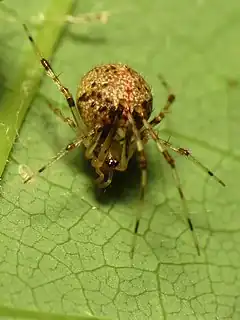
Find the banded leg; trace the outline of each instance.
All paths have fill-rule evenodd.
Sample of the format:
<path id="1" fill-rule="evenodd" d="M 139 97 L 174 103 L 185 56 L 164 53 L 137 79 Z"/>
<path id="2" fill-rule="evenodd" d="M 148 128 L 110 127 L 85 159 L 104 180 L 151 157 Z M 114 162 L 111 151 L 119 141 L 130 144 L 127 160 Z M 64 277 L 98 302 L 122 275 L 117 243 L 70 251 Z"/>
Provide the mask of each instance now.
<path id="1" fill-rule="evenodd" d="M 87 146 L 86 145 L 85 157 L 88 159 L 93 159 L 94 157 L 94 152 L 99 143 L 100 137 L 101 139 L 102 131 L 102 130 L 98 131 L 91 137 L 90 135 L 90 139 Z"/>
<path id="2" fill-rule="evenodd" d="M 130 142 L 132 135 L 132 133 L 129 126 L 128 126 L 125 131 L 124 136 L 122 148 L 121 158 L 120 163 L 120 171 L 125 171 L 127 169 L 129 157 L 130 147 Z"/>
<path id="3" fill-rule="evenodd" d="M 106 11 L 100 11 L 102 12 L 94 13 L 88 13 L 77 15 L 79 16 L 74 16 L 70 15 L 66 16 L 66 22 L 73 24 L 86 23 L 91 23 L 97 21 L 102 22 L 100 23 L 106 24 L 110 15 L 110 13 Z"/>
<path id="4" fill-rule="evenodd" d="M 106 178 L 106 174 L 105 174 L 98 168 L 96 168 L 96 173 L 98 174 L 98 178 L 95 181 L 98 186 L 100 189 L 104 189 L 108 187 L 111 184 L 113 176 L 113 171 L 109 171 L 107 174 L 107 180 Z"/>
<path id="5" fill-rule="evenodd" d="M 60 119 L 65 123 L 66 123 L 74 130 L 76 129 L 76 125 L 74 121 L 70 118 L 65 116 L 59 108 L 52 107 L 54 106 L 46 99 L 46 102 L 48 106 L 56 116 Z"/>
<path id="6" fill-rule="evenodd" d="M 170 142 L 162 139 L 159 139 L 163 145 L 177 153 L 184 156 L 190 160 L 201 169 L 207 173 L 205 174 L 207 174 L 220 184 L 225 187 L 227 185 L 219 178 L 208 168 L 204 165 L 198 160 L 194 157 L 188 149 L 182 148 L 181 147 L 179 148 L 172 146 Z"/>
<path id="7" fill-rule="evenodd" d="M 144 200 L 146 184 L 147 184 L 147 162 L 146 155 L 144 149 L 144 145 L 141 139 L 140 133 L 136 126 L 135 122 L 131 114 L 129 112 L 128 115 L 128 120 L 132 127 L 132 130 L 136 140 L 136 145 L 138 154 L 139 166 L 141 171 L 141 175 L 140 196 L 140 204 L 142 209 L 142 203 Z M 137 212 L 136 217 L 136 225 L 135 223 L 133 242 L 132 246 L 131 257 L 133 256 L 136 240 L 136 236 L 138 232 L 139 225 L 141 217 L 141 210 L 140 208 Z"/>
<path id="8" fill-rule="evenodd" d="M 112 145 L 114 142 L 114 137 L 116 134 L 118 127 L 118 123 L 122 113 L 122 110 L 119 108 L 115 117 L 111 125 L 108 126 L 107 130 L 102 131 L 102 134 L 107 136 L 106 137 L 104 141 L 101 145 L 101 148 L 97 158 L 92 160 L 92 165 L 94 162 L 94 166 L 99 176 L 96 180 L 96 182 L 100 188 L 105 188 L 110 185 L 113 175 L 113 170 L 109 170 L 109 172 L 107 172 L 107 179 L 105 182 L 106 174 L 101 171 L 101 169 L 103 165 L 106 160 L 110 160 L 110 158 L 106 159 L 109 155 L 109 150 Z M 108 166 L 110 167 L 109 163 Z"/>
<path id="9" fill-rule="evenodd" d="M 71 151 L 79 147 L 81 144 L 83 140 L 83 138 L 79 138 L 79 139 L 73 142 L 68 144 L 65 148 L 60 151 L 60 152 L 50 159 L 48 163 L 44 165 L 34 173 L 28 176 L 25 176 L 24 183 L 26 183 L 30 181 L 33 177 L 41 173 L 51 166 L 57 161 L 63 157 Z"/>
<path id="10" fill-rule="evenodd" d="M 161 139 L 160 140 L 150 124 L 144 119 L 143 118 L 143 123 L 145 127 L 149 132 L 152 137 L 152 138 L 156 143 L 159 150 L 163 155 L 165 159 L 170 166 L 172 170 L 173 177 L 175 181 L 178 192 L 182 203 L 183 211 L 183 212 L 185 216 L 185 220 L 187 223 L 192 234 L 193 241 L 197 251 L 198 255 L 200 255 L 200 251 L 198 242 L 194 229 L 192 222 L 189 215 L 189 212 L 186 199 L 184 194 L 183 191 L 177 169 L 176 170 L 175 160 L 174 160 L 166 149 Z"/>
<path id="11" fill-rule="evenodd" d="M 108 155 L 109 149 L 112 143 L 112 141 L 117 129 L 116 122 L 115 125 L 109 126 L 109 130 L 107 136 L 105 140 L 101 145 L 101 148 L 97 158 L 93 158 L 91 162 L 92 166 L 95 168 L 97 175 L 98 173 L 98 177 L 95 181 L 99 188 L 103 189 L 110 185 L 113 176 L 113 172 L 111 171 L 107 173 L 107 180 L 105 180 L 106 176 L 106 174 L 105 173 L 101 171 L 101 168 L 106 159 Z M 96 143 L 95 148 L 100 141 L 103 134 L 106 134 L 102 131 L 100 131 L 100 137 L 99 135 L 98 140 Z"/>
<path id="12" fill-rule="evenodd" d="M 46 58 L 44 58 L 36 43 L 30 33 L 25 23 L 24 25 L 23 23 L 23 27 L 26 33 L 28 38 L 34 49 L 40 60 L 40 62 L 45 70 L 47 75 L 49 76 L 56 85 L 65 98 L 71 111 L 77 126 L 80 127 L 81 125 L 81 120 L 80 115 L 78 109 L 77 109 L 72 95 L 69 90 L 69 89 L 64 86 L 63 85 L 60 80 L 56 74 L 53 70 L 50 64 Z"/>
<path id="13" fill-rule="evenodd" d="M 159 79 L 160 79 L 162 84 L 166 90 L 168 94 L 168 97 L 166 102 L 164 106 L 161 110 L 159 114 L 154 118 L 150 121 L 150 125 L 154 127 L 155 126 L 159 124 L 165 117 L 167 113 L 168 113 L 171 106 L 175 100 L 175 95 L 173 94 L 171 89 L 169 85 L 164 78 L 160 75 L 159 74 Z"/>

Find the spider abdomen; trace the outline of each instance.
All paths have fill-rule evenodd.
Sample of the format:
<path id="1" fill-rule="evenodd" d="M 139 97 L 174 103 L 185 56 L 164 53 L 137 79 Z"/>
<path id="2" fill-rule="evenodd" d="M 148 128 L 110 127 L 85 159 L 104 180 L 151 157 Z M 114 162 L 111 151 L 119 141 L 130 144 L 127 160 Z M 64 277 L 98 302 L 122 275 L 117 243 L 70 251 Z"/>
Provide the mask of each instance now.
<path id="1" fill-rule="evenodd" d="M 128 66 L 123 64 L 105 64 L 96 67 L 89 71 L 82 79 L 77 92 L 77 106 L 83 121 L 88 128 L 92 129 L 96 127 L 103 127 L 112 123 L 116 115 L 117 111 L 120 107 L 122 111 L 118 126 L 125 126 L 127 122 L 127 118 L 126 114 L 129 112 L 135 117 L 137 128 L 142 126 L 141 118 L 148 119 L 152 111 L 152 98 L 151 89 L 141 75 Z"/>

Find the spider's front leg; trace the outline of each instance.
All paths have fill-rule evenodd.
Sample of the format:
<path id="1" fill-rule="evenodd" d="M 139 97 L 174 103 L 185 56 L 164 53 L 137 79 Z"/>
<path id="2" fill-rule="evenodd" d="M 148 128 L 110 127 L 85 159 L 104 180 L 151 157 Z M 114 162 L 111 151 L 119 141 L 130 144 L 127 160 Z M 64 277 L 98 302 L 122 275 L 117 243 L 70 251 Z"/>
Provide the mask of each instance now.
<path id="1" fill-rule="evenodd" d="M 23 24 L 23 27 L 26 33 L 28 38 L 40 60 L 41 65 L 42 65 L 46 72 L 46 73 L 52 80 L 56 85 L 65 98 L 72 113 L 75 122 L 75 126 L 81 127 L 81 119 L 80 114 L 77 108 L 74 100 L 72 95 L 67 87 L 63 86 L 63 85 L 59 78 L 54 71 L 51 66 L 47 59 L 43 57 L 43 56 L 26 25 L 27 24 Z"/>
<path id="2" fill-rule="evenodd" d="M 42 97 L 49 108 L 57 117 L 65 123 L 69 125 L 69 127 L 75 131 L 77 127 L 76 126 L 76 122 L 75 124 L 74 120 L 69 117 L 65 116 L 61 110 L 59 109 L 61 108 L 54 107 L 53 103 L 55 102 L 51 101 L 45 97 Z"/>
<path id="3" fill-rule="evenodd" d="M 157 146 L 157 147 L 162 154 L 164 158 L 167 162 L 171 168 L 173 177 L 175 181 L 176 187 L 180 197 L 182 204 L 183 212 L 185 220 L 188 225 L 191 232 L 194 244 L 197 251 L 198 255 L 200 255 L 200 250 L 196 234 L 193 225 L 192 221 L 191 221 L 186 199 L 183 190 L 178 172 L 176 166 L 175 161 L 171 155 L 169 153 L 166 147 L 162 141 L 154 130 L 151 125 L 147 120 L 143 119 L 143 123 L 145 127 L 148 131 L 152 138 L 155 142 Z"/>
<path id="4" fill-rule="evenodd" d="M 75 141 L 70 143 L 63 149 L 57 154 L 48 161 L 48 163 L 47 163 L 40 168 L 34 173 L 30 174 L 32 175 L 25 176 L 24 181 L 24 183 L 27 183 L 33 179 L 33 177 L 41 173 L 51 166 L 57 161 L 63 157 L 71 151 L 77 148 L 82 144 L 83 140 L 83 138 L 79 138 Z"/>

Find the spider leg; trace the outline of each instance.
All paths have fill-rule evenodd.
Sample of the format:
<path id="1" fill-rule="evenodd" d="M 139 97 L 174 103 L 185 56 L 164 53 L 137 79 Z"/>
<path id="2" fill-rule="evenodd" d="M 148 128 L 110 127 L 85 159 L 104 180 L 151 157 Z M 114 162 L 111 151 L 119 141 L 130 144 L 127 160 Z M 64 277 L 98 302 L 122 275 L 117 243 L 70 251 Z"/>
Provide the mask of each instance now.
<path id="1" fill-rule="evenodd" d="M 131 136 L 131 131 L 127 128 L 125 132 L 122 148 L 121 156 L 120 161 L 120 165 L 117 170 L 121 171 L 125 171 L 127 169 L 128 163 L 128 154 L 129 144 Z M 111 184 L 113 176 L 113 172 L 112 170 L 106 173 L 104 173 L 99 169 L 101 168 L 97 166 L 96 171 L 99 176 L 96 180 L 96 182 L 100 188 L 105 188 L 109 186 Z M 109 131 L 109 136 L 105 139 L 108 140 L 110 135 L 110 141 L 111 143 L 109 147 L 108 141 L 107 143 L 106 140 L 101 148 L 105 150 L 106 150 L 105 155 L 108 156 L 109 154 L 109 149 L 112 145 L 113 141 L 113 136 L 116 132 L 116 129 L 114 133 L 114 128 L 112 128 L 113 132 L 111 135 Z M 106 174 L 107 176 L 107 181 L 106 178 Z M 96 159 L 99 160 L 99 159 L 100 158 Z"/>
<path id="2" fill-rule="evenodd" d="M 109 149 L 111 146 L 112 142 L 117 130 L 117 127 L 116 122 L 112 124 L 110 128 L 109 126 L 109 130 L 104 142 L 102 143 L 100 151 L 96 160 L 97 164 L 98 162 L 98 167 L 101 167 L 103 164 L 108 154 Z M 107 132 L 101 132 L 104 134 Z"/>
<path id="3" fill-rule="evenodd" d="M 106 188 L 111 184 L 113 176 L 113 171 L 109 171 L 107 174 L 107 179 L 106 181 L 106 176 L 101 170 L 97 168 L 96 171 L 99 176 L 95 181 L 97 184 L 99 188 L 104 189 Z"/>
<path id="4" fill-rule="evenodd" d="M 79 147 L 83 141 L 83 138 L 79 138 L 75 141 L 70 143 L 63 149 L 48 161 L 48 163 L 47 163 L 40 168 L 34 173 L 25 177 L 24 182 L 25 183 L 29 182 L 35 176 L 41 173 L 51 166 L 57 161 L 63 157 L 71 151 Z"/>
<path id="5" fill-rule="evenodd" d="M 121 158 L 120 162 L 120 166 L 121 170 L 119 171 L 124 171 L 126 170 L 128 166 L 128 162 L 132 155 L 132 153 L 130 149 L 131 147 L 131 142 L 132 132 L 130 126 L 128 126 L 125 131 L 124 136 L 124 138 L 122 148 Z"/>
<path id="6" fill-rule="evenodd" d="M 178 172 L 176 168 L 175 161 L 166 149 L 162 141 L 158 137 L 154 130 L 153 129 L 150 123 L 149 123 L 144 119 L 143 118 L 143 123 L 145 127 L 149 132 L 152 138 L 156 143 L 159 150 L 163 155 L 165 159 L 170 166 L 172 170 L 173 177 L 175 181 L 178 192 L 182 203 L 183 211 L 185 218 L 186 221 L 192 234 L 192 236 L 198 255 L 200 255 L 200 251 L 198 242 L 194 229 L 192 222 L 189 215 L 189 212 L 186 199 L 181 185 L 180 178 Z"/>
<path id="7" fill-rule="evenodd" d="M 150 125 L 154 127 L 155 126 L 159 124 L 165 117 L 167 113 L 168 113 L 171 106 L 175 100 L 175 95 L 173 94 L 171 89 L 169 85 L 164 78 L 160 75 L 159 76 L 162 84 L 168 93 L 168 97 L 166 102 L 164 106 L 156 117 L 155 117 L 150 121 Z"/>
<path id="8" fill-rule="evenodd" d="M 127 128 L 124 133 L 124 137 L 123 140 L 121 156 L 120 161 L 120 165 L 118 170 L 123 171 L 125 171 L 127 169 L 128 163 L 127 159 L 128 157 L 127 158 L 128 152 L 128 143 L 129 145 L 128 133 Z"/>
<path id="9" fill-rule="evenodd" d="M 98 131 L 94 134 L 86 147 L 85 155 L 87 159 L 93 159 L 94 155 L 94 152 L 99 143 L 100 137 L 101 139 L 102 131 L 101 129 L 100 131 Z"/>
<path id="10" fill-rule="evenodd" d="M 92 166 L 94 167 L 96 171 L 99 176 L 96 180 L 96 182 L 100 188 L 105 188 L 111 183 L 113 174 L 112 170 L 110 170 L 106 173 L 101 170 L 104 163 L 108 155 L 116 133 L 118 128 L 118 122 L 120 117 L 122 113 L 122 109 L 120 107 L 116 112 L 115 118 L 114 119 L 111 124 L 108 124 L 104 129 L 100 131 L 100 136 L 97 136 L 97 141 L 96 145 L 93 145 L 94 150 L 97 146 L 99 144 L 101 145 L 100 150 L 96 158 L 93 158 L 91 162 Z M 105 181 L 105 177 L 107 173 L 107 181 Z M 104 137 L 104 141 L 102 143 L 102 141 Z"/>
<path id="11" fill-rule="evenodd" d="M 106 11 L 100 11 L 102 12 L 94 13 L 89 13 L 81 14 L 77 16 L 74 16 L 70 15 L 66 16 L 66 22 L 73 24 L 84 23 L 90 23 L 95 21 L 99 21 L 104 24 L 106 24 L 110 15 L 110 13 Z"/>
<path id="12" fill-rule="evenodd" d="M 74 130 L 76 129 L 76 125 L 74 121 L 70 118 L 65 116 L 59 108 L 55 108 L 52 104 L 48 99 L 45 99 L 48 106 L 55 115 L 65 123 L 67 124 Z"/>
<path id="13" fill-rule="evenodd" d="M 201 169 L 207 173 L 208 175 L 214 179 L 220 184 L 225 187 L 226 185 L 223 181 L 214 174 L 209 168 L 204 165 L 198 160 L 194 157 L 188 149 L 182 148 L 181 147 L 179 148 L 172 146 L 170 142 L 159 138 L 162 144 L 174 151 L 174 152 L 179 153 L 179 154 L 184 156 L 190 160 Z"/>
<path id="14" fill-rule="evenodd" d="M 44 58 L 42 54 L 32 36 L 29 30 L 26 25 L 27 24 L 23 24 L 23 27 L 26 33 L 28 38 L 34 49 L 40 60 L 40 62 L 45 70 L 47 75 L 49 76 L 56 85 L 65 98 L 72 113 L 74 119 L 76 123 L 76 126 L 80 127 L 81 125 L 81 120 L 79 112 L 77 108 L 76 107 L 73 97 L 68 88 L 64 87 L 59 78 L 53 70 L 50 64 L 46 58 Z"/>
<path id="15" fill-rule="evenodd" d="M 141 136 L 139 131 L 136 126 L 135 122 L 131 114 L 129 112 L 128 115 L 128 120 L 132 127 L 132 131 L 134 135 L 136 140 L 136 145 L 138 154 L 139 166 L 141 171 L 141 175 L 140 196 L 140 204 L 142 209 L 142 203 L 144 200 L 145 190 L 147 182 L 147 162 L 146 155 L 144 149 L 144 145 L 141 139 Z M 131 257 L 133 256 L 136 240 L 136 234 L 137 236 L 140 221 L 142 212 L 141 209 L 137 210 L 136 219 L 136 225 L 135 223 L 133 242 L 132 246 Z"/>

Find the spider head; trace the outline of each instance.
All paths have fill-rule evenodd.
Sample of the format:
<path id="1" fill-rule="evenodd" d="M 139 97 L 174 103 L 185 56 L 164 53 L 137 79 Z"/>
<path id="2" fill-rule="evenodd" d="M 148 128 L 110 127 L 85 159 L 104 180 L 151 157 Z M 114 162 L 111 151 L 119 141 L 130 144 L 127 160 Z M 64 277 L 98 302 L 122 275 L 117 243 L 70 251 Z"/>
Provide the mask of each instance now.
<path id="1" fill-rule="evenodd" d="M 111 169 L 113 170 L 118 166 L 119 162 L 118 160 L 111 157 L 109 157 L 106 159 L 106 163 L 110 170 Z"/>

